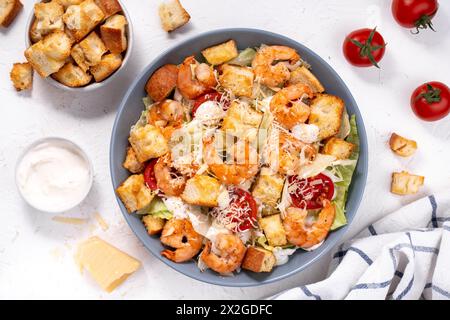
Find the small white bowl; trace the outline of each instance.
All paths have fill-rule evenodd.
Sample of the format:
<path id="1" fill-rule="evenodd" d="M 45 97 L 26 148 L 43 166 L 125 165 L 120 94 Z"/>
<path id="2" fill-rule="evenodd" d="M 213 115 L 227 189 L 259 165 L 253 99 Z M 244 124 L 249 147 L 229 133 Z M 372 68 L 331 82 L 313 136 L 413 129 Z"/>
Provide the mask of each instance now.
<path id="1" fill-rule="evenodd" d="M 92 188 L 93 180 L 93 166 L 91 161 L 83 149 L 77 144 L 67 139 L 59 137 L 47 137 L 37 140 L 28 146 L 27 146 L 19 157 L 16 164 L 15 171 L 15 178 L 16 186 L 23 200 L 35 209 L 43 212 L 52 213 L 59 213 L 67 211 L 74 208 L 84 201 L 87 196 Z M 67 146 L 70 148 L 84 159 L 88 166 L 89 180 L 84 191 L 78 200 L 64 208 L 60 208 L 56 209 L 40 207 L 37 205 L 32 203 L 31 199 L 27 199 L 26 195 L 24 194 L 20 185 L 18 175 L 20 166 L 24 159 L 26 155 L 28 155 L 31 150 L 40 145 L 45 143 L 49 143 L 52 142 L 56 142 Z"/>
<path id="2" fill-rule="evenodd" d="M 69 87 L 55 80 L 50 76 L 46 77 L 45 80 L 52 85 L 56 87 L 67 91 L 78 92 L 89 92 L 100 88 L 105 86 L 115 78 L 124 68 L 128 61 L 132 51 L 134 38 L 133 28 L 130 16 L 126 8 L 121 0 L 118 0 L 122 8 L 123 13 L 127 20 L 126 32 L 127 34 L 127 49 L 124 54 L 122 64 L 119 69 L 106 79 L 98 83 L 94 82 L 86 86 L 82 87 Z M 26 30 L 25 40 L 26 48 L 29 48 L 32 44 L 32 42 L 29 35 L 32 24 L 35 20 L 34 9 L 33 9 L 28 19 Z M 41 2 L 48 2 L 51 0 L 45 0 L 41 1 L 36 1 L 36 3 Z"/>

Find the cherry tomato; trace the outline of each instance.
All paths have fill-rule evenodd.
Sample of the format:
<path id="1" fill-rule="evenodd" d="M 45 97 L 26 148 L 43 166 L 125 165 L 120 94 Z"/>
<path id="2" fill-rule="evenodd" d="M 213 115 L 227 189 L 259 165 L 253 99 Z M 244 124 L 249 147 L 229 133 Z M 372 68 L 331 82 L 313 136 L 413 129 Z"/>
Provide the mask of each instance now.
<path id="1" fill-rule="evenodd" d="M 155 175 L 154 168 L 156 164 L 158 159 L 151 159 L 147 164 L 144 171 L 144 180 L 147 186 L 153 191 L 158 189 Z"/>
<path id="2" fill-rule="evenodd" d="M 209 101 L 214 101 L 219 102 L 222 98 L 222 94 L 218 92 L 213 92 L 211 93 L 207 93 L 203 95 L 196 99 L 194 105 L 192 109 L 192 116 L 195 117 L 195 114 L 198 109 L 204 102 Z M 224 103 L 227 104 L 227 102 Z"/>
<path id="3" fill-rule="evenodd" d="M 440 82 L 428 82 L 418 87 L 413 93 L 410 101 L 412 109 L 417 116 L 423 120 L 428 121 L 435 121 L 443 118 L 450 113 L 450 92 L 448 86 Z"/>
<path id="4" fill-rule="evenodd" d="M 409 28 L 416 28 L 416 33 L 418 33 L 420 29 L 424 29 L 429 28 L 434 31 L 433 26 L 431 20 L 435 15 L 438 9 L 438 4 L 437 0 L 393 0 L 391 8 L 394 18 L 402 27 Z"/>
<path id="5" fill-rule="evenodd" d="M 248 207 L 251 209 L 244 214 L 247 216 L 241 216 L 232 220 L 232 222 L 237 222 L 241 221 L 237 228 L 238 231 L 244 231 L 249 229 L 253 226 L 256 221 L 257 217 L 257 206 L 256 202 L 253 197 L 250 193 L 244 190 L 235 187 L 231 195 L 230 208 L 243 208 Z M 233 197 L 232 195 L 236 195 L 238 197 Z"/>
<path id="6" fill-rule="evenodd" d="M 290 195 L 293 203 L 295 207 L 301 208 L 305 208 L 305 204 L 307 209 L 319 209 L 323 207 L 322 201 L 326 199 L 331 200 L 333 196 L 334 192 L 334 185 L 332 180 L 327 176 L 323 174 L 319 174 L 319 175 L 305 179 L 302 179 L 297 176 L 290 176 L 288 180 L 290 185 L 296 184 L 298 186 Z"/>
<path id="7" fill-rule="evenodd" d="M 378 63 L 384 56 L 386 43 L 380 33 L 376 32 L 376 28 L 372 29 L 365 28 L 363 29 L 359 29 L 352 32 L 345 38 L 343 45 L 343 53 L 348 62 L 353 65 L 359 67 L 365 67 L 374 66 L 379 68 Z"/>

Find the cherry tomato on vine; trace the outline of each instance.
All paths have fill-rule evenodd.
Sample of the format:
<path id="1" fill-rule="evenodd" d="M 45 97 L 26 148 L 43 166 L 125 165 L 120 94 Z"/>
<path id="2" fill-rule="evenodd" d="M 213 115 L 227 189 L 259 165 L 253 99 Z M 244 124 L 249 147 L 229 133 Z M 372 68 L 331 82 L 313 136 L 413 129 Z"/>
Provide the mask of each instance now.
<path id="1" fill-rule="evenodd" d="M 378 62 L 383 58 L 385 51 L 386 44 L 380 33 L 376 31 L 376 28 L 372 29 L 365 28 L 363 29 L 359 29 L 352 32 L 345 38 L 343 45 L 343 53 L 348 62 L 353 65 L 359 67 L 365 67 L 374 66 L 379 68 Z"/>
<path id="2" fill-rule="evenodd" d="M 416 32 L 413 33 L 418 33 L 420 29 L 425 29 L 429 28 L 434 31 L 432 21 L 432 19 L 435 15 L 437 11 L 439 6 L 437 0 L 393 0 L 391 8 L 393 16 L 397 23 L 403 27 L 408 28 L 415 28 Z"/>
<path id="3" fill-rule="evenodd" d="M 446 117 L 450 112 L 450 91 L 447 85 L 443 83 L 434 81 L 436 82 L 428 82 L 418 87 L 413 93 L 411 97 L 411 106 L 414 113 L 421 119 L 427 121 L 435 121 Z"/>

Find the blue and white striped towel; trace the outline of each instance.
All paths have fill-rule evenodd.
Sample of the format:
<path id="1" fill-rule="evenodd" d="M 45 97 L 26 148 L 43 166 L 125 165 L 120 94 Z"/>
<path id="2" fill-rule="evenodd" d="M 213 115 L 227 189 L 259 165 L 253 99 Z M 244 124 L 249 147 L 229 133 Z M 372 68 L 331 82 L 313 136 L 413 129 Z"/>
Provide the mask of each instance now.
<path id="1" fill-rule="evenodd" d="M 328 278 L 320 282 L 287 290 L 271 298 L 280 299 L 390 299 L 396 300 L 409 299 L 450 299 L 450 190 L 418 200 L 385 217 L 362 231 L 356 238 L 339 246 L 333 257 Z"/>

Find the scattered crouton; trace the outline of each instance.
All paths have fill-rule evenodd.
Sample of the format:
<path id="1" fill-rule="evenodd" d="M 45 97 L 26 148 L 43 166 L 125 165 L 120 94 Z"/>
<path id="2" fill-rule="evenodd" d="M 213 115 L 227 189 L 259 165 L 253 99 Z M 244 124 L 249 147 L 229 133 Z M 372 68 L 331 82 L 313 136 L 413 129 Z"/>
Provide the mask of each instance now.
<path id="1" fill-rule="evenodd" d="M 424 185 L 424 178 L 425 177 L 411 174 L 405 171 L 400 172 L 394 172 L 392 175 L 391 192 L 398 195 L 405 195 L 414 194 L 418 192 L 420 186 Z"/>
<path id="2" fill-rule="evenodd" d="M 334 137 L 333 137 L 329 139 L 328 139 L 325 144 L 323 148 L 322 153 L 329 155 L 335 156 L 337 160 L 338 159 L 342 160 L 344 159 L 348 159 L 351 155 L 355 147 L 355 145 L 342 139 Z"/>
<path id="3" fill-rule="evenodd" d="M 298 84 L 299 83 L 304 84 L 310 87 L 311 90 L 315 93 L 321 93 L 325 90 L 323 86 L 317 78 L 313 75 L 309 69 L 304 66 L 301 66 L 293 71 L 290 75 L 290 79 L 289 80 L 288 85 Z"/>
<path id="4" fill-rule="evenodd" d="M 158 102 L 166 99 L 175 88 L 177 83 L 178 75 L 178 67 L 172 64 L 168 64 L 161 67 L 152 74 L 147 83 L 145 89 L 148 94 L 154 101 Z"/>
<path id="5" fill-rule="evenodd" d="M 107 52 L 107 48 L 95 31 L 92 31 L 84 40 L 72 47 L 71 55 L 80 68 L 82 68 L 85 72 L 90 68 L 88 67 L 94 66 L 100 63 L 103 55 Z"/>
<path id="6" fill-rule="evenodd" d="M 270 246 L 282 246 L 287 244 L 286 234 L 282 223 L 280 214 L 277 214 L 258 219 L 258 221 L 260 226 L 263 230 L 266 237 Z"/>
<path id="7" fill-rule="evenodd" d="M 25 52 L 25 56 L 28 61 L 41 77 L 45 78 L 54 73 L 64 66 L 65 62 L 64 60 L 58 60 L 51 58 L 47 56 L 47 51 L 44 45 L 42 40 L 29 47 Z"/>
<path id="8" fill-rule="evenodd" d="M 19 91 L 30 89 L 31 89 L 32 85 L 33 75 L 33 71 L 32 67 L 30 63 L 14 63 L 13 67 L 10 73 L 10 77 L 16 90 Z"/>
<path id="9" fill-rule="evenodd" d="M 86 0 L 78 5 L 73 5 L 67 8 L 67 9 L 63 16 L 63 20 L 66 25 L 66 30 L 77 42 L 84 38 L 87 35 L 103 20 L 105 16 L 103 12 L 96 4 L 93 0 Z"/>
<path id="10" fill-rule="evenodd" d="M 122 56 L 119 54 L 110 53 L 102 57 L 101 62 L 91 68 L 90 70 L 95 79 L 96 82 L 100 82 L 107 78 L 112 74 L 118 69 L 119 69 L 122 63 Z"/>
<path id="11" fill-rule="evenodd" d="M 132 213 L 138 210 L 140 210 L 146 207 L 150 204 L 153 199 L 155 195 L 145 184 L 144 177 L 141 173 L 138 175 L 132 175 L 125 180 L 117 189 L 116 191 L 119 197 L 122 201 L 129 213 Z"/>
<path id="12" fill-rule="evenodd" d="M 71 62 L 66 63 L 59 71 L 52 75 L 53 78 L 59 82 L 69 87 L 81 87 L 85 86 L 91 82 L 92 76 L 84 71 L 79 66 L 75 65 Z"/>
<path id="13" fill-rule="evenodd" d="M 284 184 L 284 178 L 280 174 L 276 173 L 272 173 L 271 168 L 263 167 L 254 185 L 253 189 L 252 194 L 255 199 L 263 204 L 267 205 L 271 207 L 276 207 L 277 203 L 281 196 L 281 194 Z"/>
<path id="14" fill-rule="evenodd" d="M 18 0 L 0 0 L 0 26 L 7 27 L 11 24 L 23 6 L 21 2 Z"/>
<path id="15" fill-rule="evenodd" d="M 253 92 L 253 86 L 254 74 L 251 68 L 243 66 L 227 65 L 223 65 L 221 68 L 221 73 L 219 77 L 219 81 L 222 86 L 226 89 L 230 90 L 234 95 L 239 96 L 251 97 Z"/>
<path id="16" fill-rule="evenodd" d="M 162 4 L 159 7 L 159 14 L 161 21 L 163 29 L 168 32 L 174 31 L 176 29 L 181 27 L 190 21 L 190 16 L 186 10 L 182 6 L 179 0 L 172 0 Z"/>
<path id="17" fill-rule="evenodd" d="M 230 106 L 226 113 L 222 126 L 222 130 L 231 135 L 244 139 L 248 139 L 252 141 L 257 136 L 258 128 L 261 122 L 263 117 L 262 113 L 256 110 L 246 103 L 239 101 L 233 101 Z"/>
<path id="18" fill-rule="evenodd" d="M 219 191 L 221 185 L 217 179 L 204 175 L 197 175 L 187 181 L 185 188 L 181 196 L 182 200 L 190 204 L 210 207 L 214 207 L 218 205 L 218 201 Z"/>
<path id="19" fill-rule="evenodd" d="M 276 259 L 274 255 L 271 251 L 266 250 L 262 248 L 252 247 L 248 247 L 242 264 L 242 268 L 248 270 L 255 272 L 271 272 L 273 268 L 276 263 Z"/>
<path id="20" fill-rule="evenodd" d="M 47 35 L 55 31 L 64 31 L 64 25 L 62 17 L 64 13 L 64 7 L 59 3 L 55 1 L 45 2 L 36 3 L 34 7 L 35 20 L 32 24 L 30 31 L 30 37 L 33 43 L 41 40 Z"/>
<path id="21" fill-rule="evenodd" d="M 389 144 L 392 151 L 398 155 L 404 157 L 408 157 L 413 155 L 417 149 L 417 145 L 416 141 L 405 138 L 395 133 L 392 133 L 391 138 L 390 136 Z"/>
<path id="22" fill-rule="evenodd" d="M 148 234 L 151 235 L 157 235 L 161 233 L 163 229 L 166 222 L 167 221 L 159 217 L 156 217 L 152 215 L 146 215 L 142 217 L 142 220 L 146 229 Z"/>
<path id="23" fill-rule="evenodd" d="M 317 97 L 312 100 L 311 105 L 311 113 L 309 119 L 309 124 L 314 124 L 319 127 L 319 139 L 324 139 L 336 135 L 339 131 L 341 124 L 344 108 L 344 104 L 343 100 L 338 97 L 332 95 L 324 94 L 318 94 Z"/>
<path id="24" fill-rule="evenodd" d="M 168 144 L 161 131 L 158 127 L 148 124 L 143 127 L 138 127 L 133 129 L 130 134 L 129 141 L 134 150 L 136 154 L 136 157 L 139 162 L 144 162 L 153 158 L 157 158 L 169 152 Z"/>
<path id="25" fill-rule="evenodd" d="M 102 40 L 103 40 L 107 48 L 113 53 L 121 53 L 127 49 L 127 42 L 125 26 L 127 25 L 127 19 L 122 15 L 117 14 L 108 18 L 104 24 L 100 27 Z"/>
<path id="26" fill-rule="evenodd" d="M 213 46 L 203 50 L 202 54 L 210 65 L 219 65 L 229 61 L 233 59 L 239 55 L 238 50 L 236 44 L 234 40 L 230 40 L 226 42 L 215 46 Z"/>
<path id="27" fill-rule="evenodd" d="M 144 163 L 138 161 L 135 153 L 132 147 L 128 147 L 127 149 L 126 158 L 123 164 L 123 167 L 132 173 L 139 173 L 143 171 L 145 167 Z"/>

